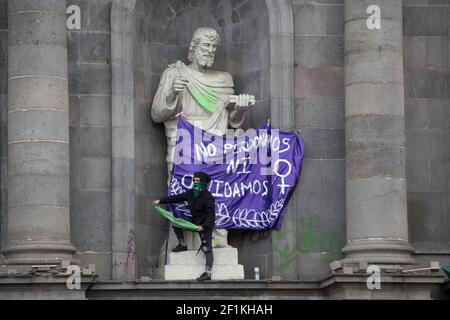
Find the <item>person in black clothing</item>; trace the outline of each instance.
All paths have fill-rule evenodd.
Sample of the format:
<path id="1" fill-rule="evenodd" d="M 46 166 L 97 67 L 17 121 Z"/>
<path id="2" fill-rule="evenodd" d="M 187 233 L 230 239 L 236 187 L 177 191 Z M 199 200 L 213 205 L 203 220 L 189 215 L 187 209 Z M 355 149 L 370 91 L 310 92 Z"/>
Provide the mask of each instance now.
<path id="1" fill-rule="evenodd" d="M 195 172 L 193 180 L 193 188 L 181 194 L 166 197 L 153 201 L 153 205 L 162 204 L 175 203 L 187 201 L 192 217 L 191 222 L 199 226 L 198 230 L 201 241 L 201 245 L 200 249 L 204 252 L 206 259 L 206 264 L 205 271 L 197 280 L 201 281 L 206 280 L 211 280 L 211 272 L 214 258 L 212 251 L 212 236 L 215 220 L 215 202 L 214 198 L 207 188 L 207 186 L 211 179 L 208 174 L 201 172 Z M 180 243 L 171 251 L 176 252 L 187 251 L 187 246 L 184 237 L 183 232 L 180 228 L 173 227 L 175 233 Z"/>

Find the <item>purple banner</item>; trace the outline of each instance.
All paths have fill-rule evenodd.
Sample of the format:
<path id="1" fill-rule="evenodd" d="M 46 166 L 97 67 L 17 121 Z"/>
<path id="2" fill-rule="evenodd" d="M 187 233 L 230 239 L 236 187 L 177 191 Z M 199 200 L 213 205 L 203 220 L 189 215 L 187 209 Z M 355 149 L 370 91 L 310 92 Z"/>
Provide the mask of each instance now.
<path id="1" fill-rule="evenodd" d="M 250 229 L 255 230 L 274 229 L 279 230 L 282 224 L 285 210 L 300 176 L 304 150 L 304 140 L 294 132 L 284 131 L 272 128 L 268 124 L 257 129 L 250 129 L 238 136 L 234 133 L 221 136 L 213 135 L 194 126 L 181 117 L 178 126 L 172 179 L 169 189 L 169 195 L 179 194 L 192 187 L 192 178 L 195 171 L 202 171 L 210 175 L 212 179 L 208 187 L 216 201 L 216 215 L 215 226 L 219 229 Z M 170 205 L 171 210 L 176 217 L 190 217 L 190 213 L 186 203 Z"/>

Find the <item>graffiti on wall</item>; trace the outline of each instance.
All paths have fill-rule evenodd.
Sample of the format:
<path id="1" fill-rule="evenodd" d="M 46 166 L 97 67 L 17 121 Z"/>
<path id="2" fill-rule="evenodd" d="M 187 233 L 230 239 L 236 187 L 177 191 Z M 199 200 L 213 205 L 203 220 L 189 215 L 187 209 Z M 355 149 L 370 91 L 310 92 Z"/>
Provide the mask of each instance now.
<path id="1" fill-rule="evenodd" d="M 300 216 L 295 226 L 288 226 L 287 224 L 285 229 L 278 232 L 274 232 L 273 239 L 274 254 L 278 255 L 281 261 L 279 266 L 275 269 L 278 271 L 288 268 L 292 268 L 297 257 L 302 256 L 308 256 L 315 252 L 320 252 L 323 256 L 322 262 L 328 264 L 333 261 L 338 260 L 341 256 L 341 248 L 345 245 L 345 241 L 339 233 L 333 230 L 326 230 L 326 227 L 322 224 L 317 216 L 309 214 Z M 288 241 L 289 237 L 294 237 L 294 241 Z"/>

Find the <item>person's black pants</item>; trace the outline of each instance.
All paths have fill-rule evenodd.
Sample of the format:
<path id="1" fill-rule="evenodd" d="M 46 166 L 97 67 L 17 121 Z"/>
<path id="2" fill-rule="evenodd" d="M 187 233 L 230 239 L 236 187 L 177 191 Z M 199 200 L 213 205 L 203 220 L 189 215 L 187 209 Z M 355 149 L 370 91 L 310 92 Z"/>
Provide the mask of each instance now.
<path id="1" fill-rule="evenodd" d="M 199 234 L 201 241 L 201 250 L 204 252 L 206 260 L 206 270 L 211 271 L 214 259 L 212 251 L 212 235 L 213 229 L 209 228 L 201 232 L 199 232 Z M 184 237 L 183 230 L 179 228 L 173 227 L 175 233 L 179 241 L 184 240 Z"/>

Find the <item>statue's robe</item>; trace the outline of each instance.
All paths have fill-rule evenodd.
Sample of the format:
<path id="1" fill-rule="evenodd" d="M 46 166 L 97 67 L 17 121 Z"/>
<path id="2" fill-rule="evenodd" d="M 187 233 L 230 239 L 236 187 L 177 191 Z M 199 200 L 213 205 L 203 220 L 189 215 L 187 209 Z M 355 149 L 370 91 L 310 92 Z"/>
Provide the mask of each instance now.
<path id="1" fill-rule="evenodd" d="M 188 67 L 179 60 L 174 64 L 170 65 L 162 74 L 159 86 L 154 98 L 151 113 L 152 121 L 159 123 L 164 122 L 167 139 L 167 155 L 166 159 L 168 167 L 168 184 L 170 183 L 171 173 L 174 160 L 178 121 L 175 117 L 181 110 L 188 115 L 186 119 L 195 126 L 213 134 L 220 135 L 226 134 L 228 127 L 239 128 L 243 123 L 245 118 L 242 116 L 237 121 L 230 116 L 230 111 L 226 106 L 230 98 L 234 93 L 234 85 L 232 77 L 229 73 L 208 69 L 208 73 L 203 73 Z M 181 76 L 189 80 L 186 90 L 178 95 L 175 101 L 169 104 L 166 99 L 169 94 L 174 79 Z M 228 247 L 227 238 L 227 230 L 218 229 L 214 229 L 214 236 L 221 247 Z M 199 244 L 194 241 L 198 238 L 184 234 L 189 246 L 198 247 Z M 172 245 L 175 237 L 171 235 Z M 194 246 L 188 242 L 194 242 Z"/>
<path id="2" fill-rule="evenodd" d="M 184 112 L 188 115 L 186 119 L 195 126 L 213 134 L 220 135 L 225 135 L 228 127 L 239 128 L 245 119 L 242 116 L 237 122 L 230 117 L 230 110 L 226 108 L 230 95 L 234 95 L 234 85 L 232 77 L 229 73 L 209 69 L 207 73 L 200 72 L 186 66 L 183 62 L 178 61 L 170 66 L 163 72 L 160 83 L 154 98 L 151 113 L 152 121 L 159 123 L 163 122 L 165 126 L 168 147 L 166 160 L 168 165 L 169 177 L 173 166 L 178 120 L 175 115 L 181 112 L 181 105 Z M 178 95 L 173 103 L 168 104 L 166 99 L 169 94 L 174 79 L 181 76 L 189 80 L 186 90 Z"/>

